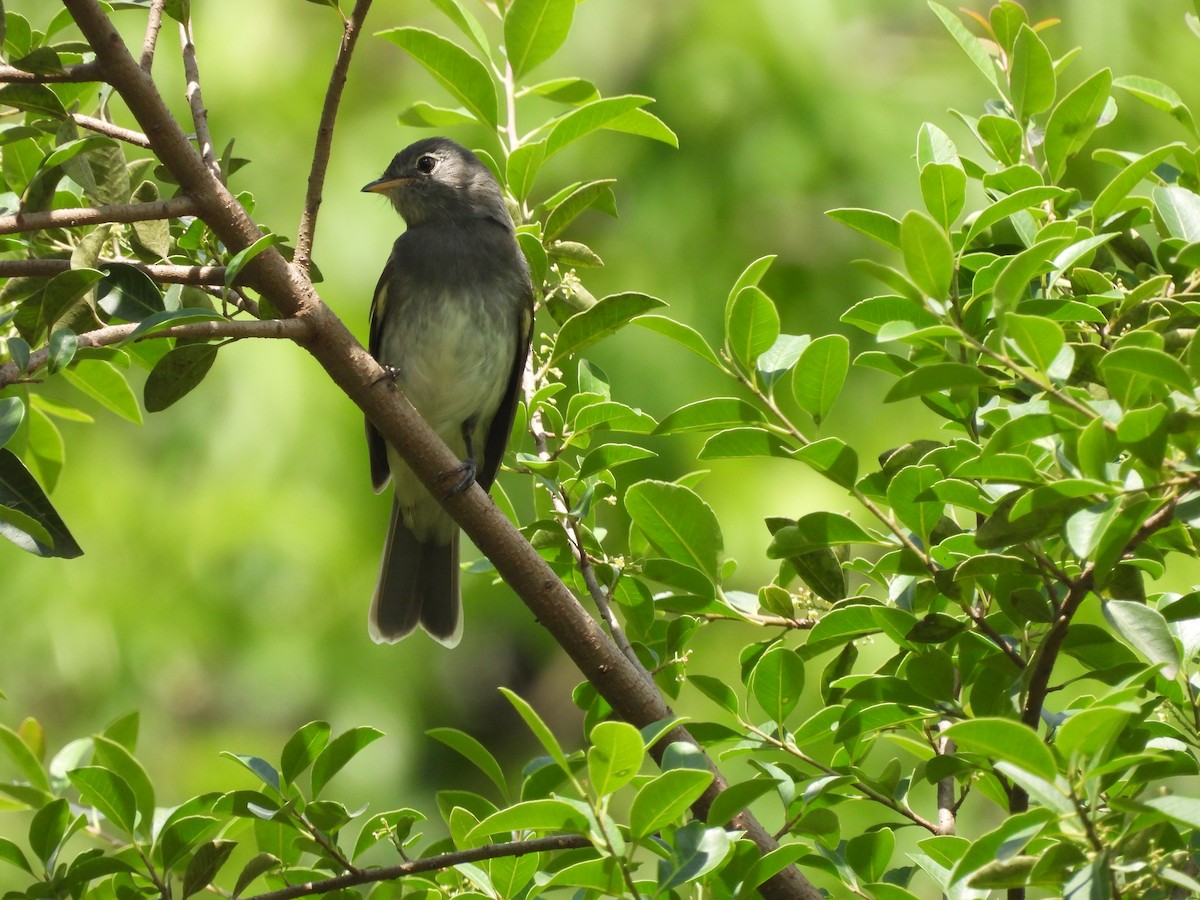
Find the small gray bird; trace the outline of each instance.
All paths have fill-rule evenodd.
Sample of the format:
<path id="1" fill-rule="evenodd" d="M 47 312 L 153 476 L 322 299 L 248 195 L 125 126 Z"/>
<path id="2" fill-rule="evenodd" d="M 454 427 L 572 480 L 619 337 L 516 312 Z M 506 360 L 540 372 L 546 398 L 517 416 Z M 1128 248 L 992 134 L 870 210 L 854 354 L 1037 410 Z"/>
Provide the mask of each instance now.
<path id="1" fill-rule="evenodd" d="M 395 156 L 383 174 L 361 190 L 385 195 L 408 225 L 396 242 L 377 285 L 371 309 L 369 351 L 391 373 L 411 404 L 464 462 L 444 475 L 447 497 L 470 486 L 472 480 L 488 491 L 496 475 L 511 431 L 531 338 L 534 299 L 528 266 L 515 237 L 514 226 L 493 173 L 475 154 L 447 138 L 435 137 L 416 142 Z M 393 480 L 394 502 L 378 582 L 370 611 L 369 631 L 376 642 L 396 642 L 419 625 L 437 641 L 451 648 L 460 641 L 462 628 L 458 554 L 459 528 L 369 421 L 367 434 L 373 484 L 377 493 Z"/>

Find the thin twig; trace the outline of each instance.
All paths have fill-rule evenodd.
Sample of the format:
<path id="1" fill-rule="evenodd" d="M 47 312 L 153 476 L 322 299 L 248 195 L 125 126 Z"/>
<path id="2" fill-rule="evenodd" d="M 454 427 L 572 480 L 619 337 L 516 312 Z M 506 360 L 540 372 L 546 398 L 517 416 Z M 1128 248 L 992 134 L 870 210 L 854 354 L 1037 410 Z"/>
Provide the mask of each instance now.
<path id="1" fill-rule="evenodd" d="M 139 64 L 147 72 L 151 71 L 157 41 L 162 22 L 165 0 L 152 0 L 148 13 L 147 25 L 143 44 L 143 48 Z"/>
<path id="2" fill-rule="evenodd" d="M 396 880 L 409 875 L 446 869 L 463 864 L 498 858 L 522 856 L 526 854 L 585 848 L 592 845 L 587 837 L 576 835 L 559 835 L 528 840 L 485 845 L 481 847 L 454 851 L 394 865 L 364 870 L 318 881 L 312 881 L 252 896 L 245 900 L 292 900 L 296 898 L 323 894 L 360 885 Z"/>
<path id="3" fill-rule="evenodd" d="M 217 320 L 185 323 L 148 334 L 145 339 L 180 337 L 208 339 L 231 338 L 287 339 L 301 343 L 311 335 L 311 325 L 303 318 L 257 320 Z M 137 322 L 107 326 L 77 335 L 78 347 L 83 348 L 103 347 L 121 343 L 138 327 Z M 41 347 L 31 353 L 27 366 L 22 371 L 12 361 L 0 367 L 0 388 L 13 383 L 37 371 L 46 364 L 49 356 L 49 347 Z"/>
<path id="4" fill-rule="evenodd" d="M 955 790 L 955 780 L 951 775 L 938 779 L 937 786 L 938 824 L 940 834 L 951 835 L 956 834 L 956 822 L 957 800 Z M 955 740 L 940 735 L 937 740 L 936 750 L 939 756 L 955 756 L 957 749 Z M 938 731 L 944 731 L 953 723 L 948 720 L 944 720 L 938 723 Z"/>
<path id="5" fill-rule="evenodd" d="M 709 613 L 702 614 L 698 617 L 710 621 L 725 621 L 744 622 L 763 627 L 778 627 L 797 630 L 811 630 L 821 620 L 817 618 L 797 618 L 774 615 L 764 615 L 738 612 L 737 614 Z"/>
<path id="6" fill-rule="evenodd" d="M 357 0 L 354 9 L 344 23 L 343 34 L 326 93 L 318 129 L 308 181 L 304 210 L 298 228 L 293 264 L 306 274 L 309 269 L 317 217 L 322 200 L 322 193 L 330 156 L 336 119 L 353 52 L 364 21 L 373 0 Z"/>
<path id="7" fill-rule="evenodd" d="M 147 150 L 150 146 L 149 139 L 142 133 L 116 125 L 101 119 L 74 112 L 71 117 L 77 125 L 87 129 L 131 144 Z"/>
<path id="8" fill-rule="evenodd" d="M 43 230 L 53 228 L 67 228 L 119 222 L 125 223 L 174 218 L 196 214 L 198 206 L 191 198 L 184 196 L 151 202 L 94 207 L 60 209 L 0 216 L 0 235 Z"/>
<path id="9" fill-rule="evenodd" d="M 97 61 L 66 66 L 59 72 L 32 73 L 9 65 L 0 64 L 0 83 L 67 83 L 103 81 L 102 69 Z"/>
<path id="10" fill-rule="evenodd" d="M 179 23 L 179 29 L 183 61 L 187 86 L 185 94 L 191 110 L 197 144 L 202 158 L 206 166 L 216 178 L 220 179 L 220 168 L 217 161 L 208 122 L 207 111 L 203 103 L 196 50 L 189 18 L 188 21 Z"/>
<path id="11" fill-rule="evenodd" d="M 130 265 L 140 270 L 157 282 L 199 285 L 224 285 L 225 268 L 221 266 L 194 266 L 163 264 L 147 264 L 133 259 L 101 259 L 95 265 L 99 268 L 115 263 Z M 20 259 L 16 260 L 0 260 L 0 277 L 29 276 L 53 276 L 72 268 L 68 259 Z"/>

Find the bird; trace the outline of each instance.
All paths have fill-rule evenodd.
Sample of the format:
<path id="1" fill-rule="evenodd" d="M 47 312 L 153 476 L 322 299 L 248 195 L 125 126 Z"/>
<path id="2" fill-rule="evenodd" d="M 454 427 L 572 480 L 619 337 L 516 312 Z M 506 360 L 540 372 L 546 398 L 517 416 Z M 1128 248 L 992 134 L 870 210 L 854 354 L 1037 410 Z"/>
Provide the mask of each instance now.
<path id="1" fill-rule="evenodd" d="M 475 153 L 445 137 L 419 140 L 395 155 L 381 176 L 361 189 L 385 196 L 407 224 L 406 230 L 396 239 L 372 298 L 368 350 L 424 419 L 463 462 L 442 476 L 448 497 L 477 483 L 487 492 L 495 479 L 512 429 L 531 341 L 534 305 L 529 266 L 516 239 L 514 223 L 495 175 Z M 459 527 L 368 419 L 366 430 L 373 488 L 379 494 L 391 479 L 395 494 L 378 579 L 369 614 L 369 634 L 376 643 L 395 643 L 419 626 L 440 644 L 454 648 L 463 635 L 459 582 Z"/>

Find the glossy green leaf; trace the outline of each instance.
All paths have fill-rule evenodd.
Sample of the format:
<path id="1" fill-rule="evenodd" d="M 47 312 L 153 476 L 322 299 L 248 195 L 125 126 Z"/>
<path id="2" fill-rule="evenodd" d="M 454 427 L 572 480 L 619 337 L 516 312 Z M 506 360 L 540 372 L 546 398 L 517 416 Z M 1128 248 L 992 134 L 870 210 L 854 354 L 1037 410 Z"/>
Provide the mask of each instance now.
<path id="1" fill-rule="evenodd" d="M 551 362 L 557 364 L 579 353 L 586 347 L 606 336 L 614 333 L 634 318 L 652 310 L 666 305 L 662 300 L 640 293 L 620 293 L 605 297 L 587 309 L 572 316 L 562 326 L 555 344 Z"/>
<path id="2" fill-rule="evenodd" d="M 149 775 L 140 763 L 122 744 L 102 735 L 97 735 L 93 740 L 94 754 L 93 758 L 96 764 L 116 774 L 130 789 L 135 799 L 136 826 L 139 833 L 149 836 L 151 832 L 155 809 L 155 791 Z"/>
<path id="3" fill-rule="evenodd" d="M 530 704 L 514 692 L 504 687 L 499 687 L 500 691 L 513 706 L 550 756 L 564 773 L 569 775 L 571 771 L 561 747 L 551 731 L 533 709 Z"/>
<path id="4" fill-rule="evenodd" d="M 794 651 L 778 644 L 764 653 L 752 671 L 749 686 L 757 702 L 774 722 L 783 723 L 798 704 L 804 683 L 804 663 Z"/>
<path id="5" fill-rule="evenodd" d="M 24 419 L 25 409 L 23 401 L 18 397 L 0 398 L 0 447 L 4 446 L 14 435 Z"/>
<path id="6" fill-rule="evenodd" d="M 662 862 L 659 874 L 659 884 L 662 890 L 668 891 L 700 878 L 720 865 L 729 854 L 732 842 L 723 827 L 705 828 L 702 822 L 694 821 L 675 831 L 672 851 L 669 859 Z"/>
<path id="7" fill-rule="evenodd" d="M 505 49 L 514 74 L 518 78 L 549 58 L 559 49 L 566 38 L 571 26 L 576 0 L 512 0 L 504 14 L 504 29 Z"/>
<path id="8" fill-rule="evenodd" d="M 772 299 L 756 286 L 747 286 L 738 293 L 728 308 L 726 323 L 726 344 L 731 353 L 746 372 L 753 372 L 758 357 L 772 347 L 780 333 L 780 321 L 778 312 Z"/>
<path id="9" fill-rule="evenodd" d="M 135 793 L 122 778 L 110 770 L 97 766 L 85 766 L 67 773 L 71 783 L 78 791 L 82 801 L 94 807 L 125 835 L 132 835 L 137 811 Z"/>
<path id="10" fill-rule="evenodd" d="M 430 0 L 433 4 L 455 24 L 475 45 L 486 56 L 489 52 L 489 42 L 486 34 L 476 17 L 466 8 L 461 0 Z"/>
<path id="11" fill-rule="evenodd" d="M 952 249 L 945 231 L 931 218 L 914 210 L 907 213 L 901 221 L 901 248 L 907 273 L 926 296 L 939 301 L 947 295 L 954 272 L 954 262 Z"/>
<path id="12" fill-rule="evenodd" d="M 840 208 L 827 211 L 827 216 L 895 249 L 900 249 L 900 221 L 887 214 L 874 210 L 858 208 Z"/>
<path id="13" fill-rule="evenodd" d="M 731 458 L 764 457 L 791 458 L 793 448 L 774 432 L 758 427 L 737 427 L 718 432 L 707 440 L 697 456 L 702 460 Z"/>
<path id="14" fill-rule="evenodd" d="M 236 846 L 236 842 L 225 840 L 213 840 L 202 844 L 188 864 L 184 874 L 179 900 L 184 900 L 210 885 Z"/>
<path id="15" fill-rule="evenodd" d="M 1200 195 L 1180 185 L 1171 185 L 1163 187 L 1156 187 L 1152 192 L 1152 200 L 1170 236 L 1181 239 L 1189 243 L 1200 241 Z"/>
<path id="16" fill-rule="evenodd" d="M 1053 60 L 1049 50 L 1036 32 L 1024 23 L 1017 32 L 1009 67 L 1009 92 L 1018 120 L 1025 120 L 1050 108 L 1055 98 L 1056 84 Z"/>
<path id="17" fill-rule="evenodd" d="M 708 825 L 713 826 L 724 825 L 729 822 L 753 801 L 776 789 L 777 783 L 774 779 L 762 777 L 727 786 L 713 801 L 705 820 Z"/>
<path id="18" fill-rule="evenodd" d="M 971 33 L 963 24 L 955 13 L 940 4 L 930 0 L 929 7 L 937 16 L 969 58 L 998 92 L 1001 86 L 995 63 L 981 40 Z"/>
<path id="19" fill-rule="evenodd" d="M 981 386 L 990 382 L 990 378 L 978 368 L 961 363 L 936 363 L 919 367 L 898 380 L 884 397 L 884 402 L 888 403 L 938 392 Z"/>
<path id="20" fill-rule="evenodd" d="M 284 784 L 293 784 L 298 777 L 311 766 L 319 754 L 327 745 L 331 732 L 330 726 L 327 722 L 316 720 L 303 725 L 290 736 L 281 753 L 280 775 Z"/>
<path id="21" fill-rule="evenodd" d="M 700 431 L 712 431 L 765 422 L 765 416 L 756 406 L 738 398 L 715 397 L 693 402 L 678 409 L 663 418 L 654 430 L 654 434 L 670 434 Z"/>
<path id="22" fill-rule="evenodd" d="M 176 347 L 163 356 L 151 371 L 144 385 L 144 402 L 148 412 L 158 412 L 168 408 L 199 385 L 210 370 L 217 357 L 218 347 L 210 344 L 185 344 Z"/>
<path id="23" fill-rule="evenodd" d="M 348 763 L 365 748 L 383 736 L 383 732 L 369 726 L 359 726 L 350 729 L 333 739 L 317 756 L 312 765 L 311 782 L 313 799 L 317 797 L 329 781 Z"/>
<path id="24" fill-rule="evenodd" d="M 985 716 L 955 723 L 943 733 L 957 742 L 960 749 L 967 752 L 980 754 L 990 761 L 1006 761 L 1042 779 L 1052 782 L 1056 776 L 1057 770 L 1053 755 L 1034 731 L 1018 721 Z"/>
<path id="25" fill-rule="evenodd" d="M 1050 178 L 1054 182 L 1060 181 L 1065 171 L 1066 162 L 1080 151 L 1094 132 L 1104 112 L 1112 85 L 1112 74 L 1110 69 L 1106 68 L 1095 73 L 1075 88 L 1056 105 L 1047 122 L 1043 146 Z"/>
<path id="26" fill-rule="evenodd" d="M 56 118 L 65 118 L 66 111 L 60 99 L 50 88 L 43 84 L 31 83 L 8 83 L 0 86 L 0 106 L 7 106 L 28 112 L 41 113 Z"/>
<path id="27" fill-rule="evenodd" d="M 1113 378 L 1121 373 L 1137 376 L 1189 394 L 1193 391 L 1191 379 L 1183 365 L 1169 354 L 1151 347 L 1123 346 L 1104 354 L 1099 363 L 1099 369 L 1112 391 L 1114 387 Z M 1113 397 L 1124 404 L 1131 398 L 1118 396 L 1116 390 Z"/>
<path id="28" fill-rule="evenodd" d="M 1181 661 L 1178 647 L 1165 619 L 1160 612 L 1140 602 L 1127 600 L 1108 600 L 1101 605 L 1105 618 L 1117 633 L 1132 645 L 1152 663 L 1162 665 L 1162 675 L 1171 680 L 1178 674 Z"/>
<path id="29" fill-rule="evenodd" d="M 470 842 L 492 834 L 524 830 L 538 832 L 587 833 L 591 825 L 589 818 L 576 807 L 562 799 L 536 799 L 518 803 L 489 815 L 472 828 L 467 837 Z"/>
<path id="30" fill-rule="evenodd" d="M 599 796 L 607 796 L 630 782 L 637 774 L 645 755 L 645 748 L 640 734 L 635 727 L 625 722 L 608 721 L 597 724 L 590 733 L 591 745 L 587 752 L 588 775 L 593 787 Z"/>
<path id="31" fill-rule="evenodd" d="M 640 315 L 631 320 L 635 324 L 660 334 L 691 351 L 696 355 L 715 366 L 722 368 L 722 362 L 701 334 L 691 327 L 667 317 L 654 315 Z"/>
<path id="32" fill-rule="evenodd" d="M 609 471 L 618 466 L 628 463 L 657 457 L 657 453 L 635 445 L 616 443 L 608 443 L 595 448 L 584 457 L 579 466 L 577 477 L 585 478 L 603 471 Z"/>
<path id="33" fill-rule="evenodd" d="M 235 883 L 232 895 L 235 900 L 259 877 L 282 866 L 282 862 L 279 858 L 268 852 L 260 852 L 251 858 L 243 867 Z"/>
<path id="34" fill-rule="evenodd" d="M 1196 137 L 1200 137 L 1192 114 L 1177 91 L 1158 80 L 1143 76 L 1130 75 L 1115 79 L 1112 85 L 1125 91 L 1156 109 L 1167 113 L 1179 122 Z"/>
<path id="35" fill-rule="evenodd" d="M 1040 185 L 1020 189 L 996 201 L 983 209 L 970 225 L 962 245 L 964 251 L 971 246 L 974 240 L 987 228 L 1016 214 L 1049 202 L 1055 202 L 1067 196 L 1069 192 L 1057 186 Z"/>
<path id="36" fill-rule="evenodd" d="M 1184 148 L 1184 144 L 1176 142 L 1153 150 L 1130 163 L 1096 196 L 1091 209 L 1094 226 L 1097 231 L 1104 225 L 1116 210 L 1118 205 L 1141 181 L 1145 179 L 1165 160 L 1171 155 Z"/>
<path id="37" fill-rule="evenodd" d="M 1062 327 L 1048 319 L 1033 316 L 1010 313 L 1006 318 L 1006 331 L 1009 338 L 1015 345 L 1023 358 L 1043 374 L 1048 371 L 1065 344 L 1065 337 Z"/>
<path id="38" fill-rule="evenodd" d="M 74 558 L 80 556 L 83 552 L 39 484 L 19 458 L 8 449 L 0 448 L 0 535 L 26 551 L 43 557 Z M 0 743 L 3 743 L 3 731 L 0 727 Z"/>
<path id="39" fill-rule="evenodd" d="M 782 527 L 775 534 L 767 552 L 768 557 L 774 559 L 797 556 L 821 548 L 854 543 L 877 544 L 877 540 L 851 519 L 840 514 L 825 512 L 814 512 L 803 517 L 794 524 Z"/>
<path id="40" fill-rule="evenodd" d="M 726 711 L 736 715 L 739 707 L 737 695 L 729 685 L 722 679 L 711 676 L 692 673 L 687 676 L 688 682 L 698 689 L 705 696 L 717 704 Z"/>
<path id="41" fill-rule="evenodd" d="M 625 494 L 625 506 L 631 520 L 653 545 L 669 558 L 696 568 L 715 581 L 720 580 L 720 567 L 724 548 L 720 525 L 710 506 L 689 488 L 675 483 L 647 480 L 632 485 Z"/>
<path id="42" fill-rule="evenodd" d="M 526 142 L 511 153 L 508 160 L 506 177 L 509 189 L 518 199 L 523 200 L 528 196 L 547 155 L 545 141 Z"/>
<path id="43" fill-rule="evenodd" d="M 1030 282 L 1052 269 L 1052 259 L 1070 240 L 1065 238 L 1050 238 L 1038 242 L 1011 257 L 1001 270 L 992 287 L 993 302 L 992 306 L 995 317 L 1004 317 L 1030 294 Z"/>
<path id="44" fill-rule="evenodd" d="M 0 860 L 24 871 L 30 875 L 34 874 L 33 870 L 21 848 L 14 842 L 6 838 L 0 837 Z"/>
<path id="45" fill-rule="evenodd" d="M 427 730 L 426 734 L 456 751 L 483 772 L 499 790 L 502 797 L 507 797 L 507 787 L 503 772 L 498 762 L 488 749 L 474 737 L 458 729 L 442 727 Z"/>
<path id="46" fill-rule="evenodd" d="M 633 110 L 651 103 L 653 98 L 637 95 L 623 95 L 590 101 L 573 109 L 558 119 L 551 127 L 545 139 L 547 159 L 571 143 L 597 130 Z"/>
<path id="47" fill-rule="evenodd" d="M 498 107 L 495 83 L 483 63 L 453 42 L 431 31 L 414 27 L 402 27 L 383 31 L 378 34 L 400 47 L 418 62 L 484 125 L 495 127 L 498 122 Z"/>
<path id="48" fill-rule="evenodd" d="M 162 858 L 163 868 L 172 869 L 188 855 L 198 845 L 212 838 L 220 829 L 221 821 L 213 816 L 203 815 L 194 815 L 175 818 L 161 830 L 157 842 Z"/>
<path id="49" fill-rule="evenodd" d="M 677 149 L 679 145 L 678 138 L 674 131 L 655 115 L 644 108 L 638 107 L 611 119 L 604 124 L 603 129 L 611 131 L 615 131 L 655 140 Z"/>
<path id="50" fill-rule="evenodd" d="M 819 424 L 827 417 L 842 389 L 849 369 L 850 357 L 849 341 L 840 334 L 829 334 L 815 339 L 803 350 L 795 367 L 792 383 L 794 396 L 799 406 Z"/>
<path id="51" fill-rule="evenodd" d="M 545 221 L 544 232 L 545 241 L 557 238 L 578 215 L 590 208 L 595 208 L 616 217 L 616 199 L 612 189 L 613 178 L 591 182 L 581 185 L 566 196 L 551 210 Z"/>
<path id="52" fill-rule="evenodd" d="M 793 457 L 804 462 L 836 484 L 849 490 L 854 486 L 858 477 L 858 460 L 856 452 L 839 438 L 829 437 L 808 444 L 793 453 Z"/>
<path id="53" fill-rule="evenodd" d="M 712 782 L 713 776 L 711 771 L 687 768 L 676 768 L 663 772 L 642 786 L 634 797 L 630 812 L 630 830 L 635 841 L 640 841 L 677 819 L 699 798 Z"/>
<path id="54" fill-rule="evenodd" d="M 964 208 L 967 177 L 961 166 L 942 163 L 930 163 L 920 170 L 919 183 L 922 196 L 926 209 L 938 223 L 947 228 L 955 221 Z"/>
<path id="55" fill-rule="evenodd" d="M 73 386 L 112 412 L 136 424 L 142 424 L 141 411 L 129 385 L 119 370 L 109 361 L 97 359 L 80 360 L 71 368 L 64 370 L 62 374 Z"/>
<path id="56" fill-rule="evenodd" d="M 477 121 L 468 111 L 462 108 L 450 108 L 435 106 L 423 101 L 418 101 L 407 107 L 398 114 L 397 119 L 398 124 L 419 127 L 445 128 L 465 124 L 473 124 Z"/>

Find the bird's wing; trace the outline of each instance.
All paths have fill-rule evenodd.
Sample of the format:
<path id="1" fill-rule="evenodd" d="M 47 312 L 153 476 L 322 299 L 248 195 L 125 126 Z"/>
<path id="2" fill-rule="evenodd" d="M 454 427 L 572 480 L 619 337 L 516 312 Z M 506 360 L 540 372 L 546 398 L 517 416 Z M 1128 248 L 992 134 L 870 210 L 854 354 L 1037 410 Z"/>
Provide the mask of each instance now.
<path id="1" fill-rule="evenodd" d="M 484 490 L 489 490 L 498 472 L 511 431 L 518 402 L 521 395 L 523 378 L 531 343 L 534 309 L 532 285 L 527 283 L 525 302 L 517 319 L 517 329 L 514 337 L 517 342 L 513 365 L 503 397 L 488 431 L 483 457 L 483 464 L 477 472 L 476 480 Z"/>
<path id="2" fill-rule="evenodd" d="M 378 361 L 382 335 L 382 317 L 387 298 L 387 292 L 391 282 L 395 258 L 393 253 L 389 258 L 379 279 L 374 293 L 370 310 L 370 325 L 368 351 Z M 370 463 L 372 483 L 376 493 L 382 491 L 390 479 L 390 470 L 387 457 L 387 445 L 382 435 L 368 419 L 366 423 L 366 432 Z"/>

